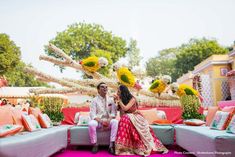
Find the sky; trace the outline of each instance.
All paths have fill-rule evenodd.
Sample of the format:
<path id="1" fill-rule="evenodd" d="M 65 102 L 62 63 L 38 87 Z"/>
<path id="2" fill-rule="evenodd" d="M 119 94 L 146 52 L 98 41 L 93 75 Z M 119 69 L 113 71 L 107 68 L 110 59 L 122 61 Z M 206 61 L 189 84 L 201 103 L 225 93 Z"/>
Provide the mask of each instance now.
<path id="1" fill-rule="evenodd" d="M 188 42 L 190 38 L 201 38 L 203 37 L 217 39 L 220 44 L 224 46 L 231 46 L 235 38 L 235 0 L 0 0 L 0 33 L 5 33 L 9 35 L 11 39 L 20 47 L 22 54 L 22 59 L 26 64 L 30 63 L 39 70 L 57 77 L 65 77 L 76 78 L 80 76 L 74 71 L 76 70 L 68 68 L 61 74 L 58 68 L 54 67 L 53 64 L 39 60 L 39 55 L 44 54 L 44 45 L 48 44 L 48 41 L 54 38 L 57 32 L 64 31 L 68 25 L 80 22 L 101 24 L 105 30 L 110 31 L 115 35 L 119 36 L 128 41 L 131 38 L 137 40 L 137 46 L 140 50 L 143 57 L 142 66 L 149 58 L 157 56 L 158 52 L 163 49 L 180 46 L 182 44 Z"/>

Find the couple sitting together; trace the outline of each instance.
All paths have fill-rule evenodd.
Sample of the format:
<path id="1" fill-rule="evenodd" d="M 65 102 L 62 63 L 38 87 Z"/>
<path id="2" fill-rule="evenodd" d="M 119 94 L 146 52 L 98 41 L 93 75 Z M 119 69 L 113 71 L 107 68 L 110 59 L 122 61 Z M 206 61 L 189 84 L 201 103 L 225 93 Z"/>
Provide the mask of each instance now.
<path id="1" fill-rule="evenodd" d="M 133 95 L 131 94 L 126 86 L 122 85 L 119 86 L 117 94 L 112 98 L 107 96 L 108 88 L 106 84 L 102 82 L 97 86 L 98 94 L 93 100 L 90 107 L 90 115 L 92 120 L 89 123 L 89 133 L 91 142 L 93 145 L 92 149 L 92 153 L 98 153 L 97 134 L 96 129 L 111 129 L 110 142 L 109 149 L 109 153 L 117 155 L 130 155 L 135 154 L 140 155 L 147 156 L 153 153 L 164 153 L 168 152 L 167 148 L 158 140 L 153 131 L 149 126 L 147 121 L 138 111 L 138 105 L 137 101 Z M 119 121 L 115 119 L 117 113 L 117 109 L 120 109 L 121 117 Z"/>

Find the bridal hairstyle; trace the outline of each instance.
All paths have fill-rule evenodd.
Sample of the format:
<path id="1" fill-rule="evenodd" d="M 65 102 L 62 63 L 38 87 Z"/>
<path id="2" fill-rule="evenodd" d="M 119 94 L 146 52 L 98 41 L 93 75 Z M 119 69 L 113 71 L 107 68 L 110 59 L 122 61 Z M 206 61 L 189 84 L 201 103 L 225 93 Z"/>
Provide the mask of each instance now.
<path id="1" fill-rule="evenodd" d="M 120 93 L 121 91 L 120 96 L 121 100 L 125 106 L 126 105 L 127 105 L 132 98 L 133 96 L 130 92 L 128 88 L 126 88 L 128 87 L 124 85 L 120 85 L 119 87 Z"/>

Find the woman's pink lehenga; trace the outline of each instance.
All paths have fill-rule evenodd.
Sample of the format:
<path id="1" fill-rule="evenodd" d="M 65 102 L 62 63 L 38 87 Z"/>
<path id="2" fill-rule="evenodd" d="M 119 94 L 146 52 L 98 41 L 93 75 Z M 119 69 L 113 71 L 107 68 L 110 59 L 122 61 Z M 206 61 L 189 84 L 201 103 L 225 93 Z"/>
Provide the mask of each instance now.
<path id="1" fill-rule="evenodd" d="M 116 155 L 132 155 L 134 154 L 147 156 L 153 153 L 164 153 L 168 152 L 167 148 L 161 143 L 155 135 L 153 131 L 149 126 L 148 122 L 147 121 L 136 109 L 136 105 L 133 105 L 129 111 L 121 117 L 118 128 L 117 137 L 115 143 L 115 151 Z"/>

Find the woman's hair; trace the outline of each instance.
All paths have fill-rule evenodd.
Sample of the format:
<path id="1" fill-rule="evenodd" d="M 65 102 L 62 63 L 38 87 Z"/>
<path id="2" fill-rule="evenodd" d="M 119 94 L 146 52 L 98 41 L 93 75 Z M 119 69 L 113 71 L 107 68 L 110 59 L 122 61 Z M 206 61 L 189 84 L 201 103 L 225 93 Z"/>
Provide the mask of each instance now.
<path id="1" fill-rule="evenodd" d="M 119 87 L 120 91 L 120 97 L 124 105 L 127 105 L 132 98 L 133 96 L 130 92 L 128 88 L 124 85 L 120 85 Z"/>

